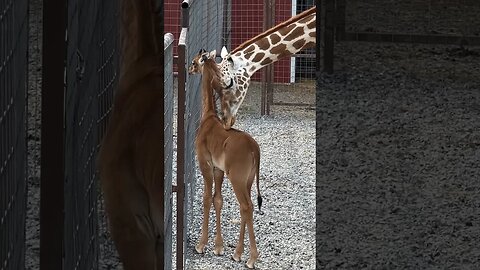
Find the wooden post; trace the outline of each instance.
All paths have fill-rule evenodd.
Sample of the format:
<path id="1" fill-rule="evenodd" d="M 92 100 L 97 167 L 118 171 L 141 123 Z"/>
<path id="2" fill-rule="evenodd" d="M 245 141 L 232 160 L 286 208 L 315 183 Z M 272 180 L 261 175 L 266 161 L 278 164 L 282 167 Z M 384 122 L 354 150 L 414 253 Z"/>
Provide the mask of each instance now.
<path id="1" fill-rule="evenodd" d="M 67 2 L 59 0 L 43 0 L 43 47 L 42 88 L 41 93 L 42 97 L 41 106 L 42 113 L 41 122 L 41 181 L 40 194 L 41 198 L 40 205 L 40 270 L 63 270 L 64 218 L 64 180 L 65 176 L 64 169 L 64 98 L 65 94 L 64 83 L 64 73 L 67 47 L 65 39 Z"/>

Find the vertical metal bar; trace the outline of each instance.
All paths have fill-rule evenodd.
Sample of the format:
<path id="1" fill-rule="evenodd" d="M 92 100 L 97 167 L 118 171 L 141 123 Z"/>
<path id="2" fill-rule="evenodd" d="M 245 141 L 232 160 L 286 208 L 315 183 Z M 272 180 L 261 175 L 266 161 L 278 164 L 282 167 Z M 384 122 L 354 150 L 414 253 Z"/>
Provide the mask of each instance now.
<path id="1" fill-rule="evenodd" d="M 335 0 L 325 0 L 325 16 L 324 37 L 325 41 L 324 52 L 324 71 L 330 74 L 334 73 L 333 72 L 334 52 L 334 16 Z"/>
<path id="2" fill-rule="evenodd" d="M 185 56 L 186 50 L 185 45 L 179 45 L 178 48 L 179 61 L 178 70 L 178 98 L 177 129 L 178 130 L 177 134 L 177 269 L 183 269 L 183 264 L 184 258 L 183 254 L 184 242 L 184 205 L 185 195 L 184 186 L 185 142 L 185 125 L 184 121 L 185 109 L 185 84 L 186 80 L 185 67 Z"/>
<path id="3" fill-rule="evenodd" d="M 266 98 L 267 96 L 266 109 L 266 115 L 270 115 L 270 106 L 273 102 L 273 88 L 274 68 L 274 64 L 272 64 L 267 66 L 268 69 L 266 70 L 267 76 L 267 90 L 266 88 L 267 93 Z M 270 10 L 268 18 L 269 25 L 268 25 L 267 29 L 269 29 L 275 25 L 275 0 L 269 0 L 269 10 Z"/>
<path id="4" fill-rule="evenodd" d="M 184 229 L 184 223 L 185 213 L 184 209 L 185 193 L 185 181 L 184 177 L 185 173 L 185 101 L 186 67 L 185 69 L 186 61 L 186 50 L 185 39 L 184 35 L 186 30 L 185 27 L 182 31 L 178 47 L 178 59 L 177 63 L 178 77 L 178 95 L 177 130 L 177 240 L 177 251 L 176 264 L 178 270 L 182 270 L 184 263 L 184 244 L 185 240 Z M 189 9 L 182 9 L 182 13 L 187 13 Z"/>
<path id="5" fill-rule="evenodd" d="M 335 15 L 335 37 L 337 41 L 344 40 L 345 38 L 345 33 L 346 7 L 346 1 L 344 0 L 336 0 Z"/>
<path id="6" fill-rule="evenodd" d="M 272 70 L 272 65 L 266 65 L 262 70 L 262 78 L 261 101 L 261 115 L 269 115 L 269 99 L 268 90 L 271 86 L 272 80 L 271 76 Z M 263 30 L 265 31 L 273 26 L 272 21 L 274 18 L 274 13 L 272 17 L 272 12 L 272 0 L 265 0 L 263 7 Z"/>
<path id="7" fill-rule="evenodd" d="M 66 1 L 58 0 L 44 0 L 43 5 L 43 40 L 42 95 L 41 108 L 42 112 L 41 125 L 41 191 L 40 214 L 40 270 L 59 270 L 63 268 L 64 216 L 64 132 L 63 128 L 64 122 L 64 62 L 66 58 L 66 44 L 65 40 L 66 30 Z"/>

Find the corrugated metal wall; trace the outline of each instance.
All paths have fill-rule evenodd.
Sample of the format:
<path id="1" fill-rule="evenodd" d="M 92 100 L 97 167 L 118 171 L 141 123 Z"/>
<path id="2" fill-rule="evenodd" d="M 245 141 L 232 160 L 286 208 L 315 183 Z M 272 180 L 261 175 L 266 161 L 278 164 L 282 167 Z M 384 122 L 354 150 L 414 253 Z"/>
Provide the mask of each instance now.
<path id="1" fill-rule="evenodd" d="M 17 1 L 0 1 L 0 114 L 0 239 L 0 269 L 24 269 L 25 239 L 26 189 L 26 159 L 27 155 L 26 148 L 26 102 L 27 82 L 28 16 L 28 0 L 22 0 Z"/>

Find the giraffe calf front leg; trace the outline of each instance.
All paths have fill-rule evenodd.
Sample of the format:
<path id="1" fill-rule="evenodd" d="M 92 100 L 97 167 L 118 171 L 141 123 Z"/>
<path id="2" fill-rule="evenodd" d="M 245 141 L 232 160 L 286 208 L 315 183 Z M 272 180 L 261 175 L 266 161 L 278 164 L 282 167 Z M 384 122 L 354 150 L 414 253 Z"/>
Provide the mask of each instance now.
<path id="1" fill-rule="evenodd" d="M 199 242 L 196 246 L 195 248 L 197 252 L 198 253 L 203 254 L 205 251 L 205 246 L 207 245 L 208 241 L 208 229 L 209 217 L 210 207 L 212 203 L 212 199 L 211 190 L 210 191 L 206 190 L 208 191 L 204 191 L 203 207 L 204 213 L 204 217 L 202 225 L 200 241 Z"/>
<path id="2" fill-rule="evenodd" d="M 204 214 L 201 232 L 201 236 L 199 242 L 195 248 L 197 252 L 203 254 L 205 251 L 205 247 L 208 241 L 208 232 L 209 214 L 212 203 L 212 197 L 213 175 L 213 168 L 205 161 L 199 159 L 199 166 L 201 171 L 204 178 L 204 183 L 203 206 L 203 214 Z"/>
<path id="3" fill-rule="evenodd" d="M 214 197 L 214 203 L 216 214 L 216 230 L 215 243 L 214 254 L 218 256 L 223 255 L 224 253 L 224 247 L 223 245 L 224 243 L 221 230 L 221 209 L 223 204 L 223 200 L 222 196 L 219 191 L 218 193 L 216 190 Z"/>
<path id="4" fill-rule="evenodd" d="M 214 200 L 214 206 L 216 214 L 216 232 L 215 243 L 214 254 L 219 256 L 224 254 L 224 248 L 223 244 L 224 244 L 222 235 L 221 226 L 221 211 L 223 204 L 223 200 L 221 192 L 224 175 L 223 171 L 215 167 L 214 172 L 215 187 Z"/>

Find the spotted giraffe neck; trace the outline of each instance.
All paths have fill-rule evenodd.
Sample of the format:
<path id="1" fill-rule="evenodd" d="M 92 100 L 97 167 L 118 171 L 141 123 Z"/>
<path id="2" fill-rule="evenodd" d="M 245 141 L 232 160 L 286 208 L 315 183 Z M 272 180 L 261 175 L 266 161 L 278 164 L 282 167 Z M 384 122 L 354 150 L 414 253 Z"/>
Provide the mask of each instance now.
<path id="1" fill-rule="evenodd" d="M 243 43 L 233 50 L 230 54 L 238 66 L 243 68 L 248 74 L 248 76 L 252 76 L 255 72 L 263 67 L 273 63 L 280 59 L 294 54 L 304 49 L 309 48 L 314 46 L 316 42 L 316 7 L 313 7 L 266 31 Z"/>

